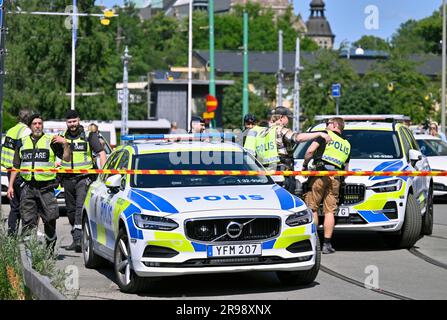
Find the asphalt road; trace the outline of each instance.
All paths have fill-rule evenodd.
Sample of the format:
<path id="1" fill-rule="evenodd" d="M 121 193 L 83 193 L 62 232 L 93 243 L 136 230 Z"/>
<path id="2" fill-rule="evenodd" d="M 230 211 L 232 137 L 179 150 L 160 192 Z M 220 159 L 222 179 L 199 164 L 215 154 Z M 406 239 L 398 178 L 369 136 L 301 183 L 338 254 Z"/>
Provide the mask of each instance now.
<path id="1" fill-rule="evenodd" d="M 412 250 L 391 250 L 386 247 L 379 236 L 375 234 L 336 234 L 334 238 L 334 246 L 338 251 L 332 255 L 322 255 L 322 266 L 315 282 L 307 287 L 293 286 L 283 287 L 272 272 L 256 273 L 183 276 L 154 280 L 143 294 L 122 294 L 116 285 L 111 267 L 98 270 L 85 269 L 82 255 L 62 248 L 71 243 L 70 228 L 66 217 L 61 217 L 58 221 L 58 238 L 59 256 L 58 265 L 61 269 L 76 266 L 79 273 L 79 283 L 80 287 L 78 299 L 90 299 L 151 300 L 168 299 L 174 301 L 184 299 L 243 300 L 304 300 L 327 299 L 343 300 L 362 299 L 366 300 L 377 299 L 381 300 L 410 299 L 447 299 L 447 204 L 439 203 L 435 205 L 435 222 L 433 235 L 420 239 Z M 3 215 L 7 213 L 7 206 L 3 206 Z M 365 283 L 373 288 L 366 288 Z M 371 275 L 378 275 L 374 279 Z"/>

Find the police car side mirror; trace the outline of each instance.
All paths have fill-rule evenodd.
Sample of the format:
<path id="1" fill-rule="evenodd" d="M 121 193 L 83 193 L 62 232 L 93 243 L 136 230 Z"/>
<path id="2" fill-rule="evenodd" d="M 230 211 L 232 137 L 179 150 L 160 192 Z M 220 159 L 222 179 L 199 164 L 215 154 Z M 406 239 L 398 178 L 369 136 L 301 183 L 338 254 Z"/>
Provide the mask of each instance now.
<path id="1" fill-rule="evenodd" d="M 410 149 L 409 152 L 409 160 L 413 163 L 417 162 L 418 161 L 422 160 L 422 153 L 420 151 L 412 149 Z"/>
<path id="2" fill-rule="evenodd" d="M 121 180 L 122 176 L 120 174 L 116 174 L 109 177 L 107 179 L 105 183 L 106 186 L 109 190 L 109 192 L 116 193 L 120 188 L 121 184 Z"/>

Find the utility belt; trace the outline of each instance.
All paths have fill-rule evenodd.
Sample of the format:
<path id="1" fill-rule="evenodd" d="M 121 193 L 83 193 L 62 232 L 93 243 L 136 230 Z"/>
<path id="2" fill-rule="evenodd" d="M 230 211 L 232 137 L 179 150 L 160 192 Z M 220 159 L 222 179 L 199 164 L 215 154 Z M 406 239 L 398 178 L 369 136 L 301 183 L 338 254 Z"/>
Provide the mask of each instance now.
<path id="1" fill-rule="evenodd" d="M 336 171 L 341 170 L 341 169 L 332 164 L 330 164 L 322 160 L 320 160 L 315 162 L 315 167 L 317 171 Z"/>
<path id="2" fill-rule="evenodd" d="M 69 180 L 72 182 L 77 183 L 82 180 L 85 179 L 90 179 L 91 182 L 90 183 L 97 179 L 97 175 L 95 174 L 63 174 L 62 180 Z"/>
<path id="3" fill-rule="evenodd" d="M 31 188 L 36 189 L 38 189 L 42 191 L 51 191 L 57 188 L 59 184 L 59 183 L 57 180 L 57 179 L 46 181 L 37 181 L 33 179 L 34 180 L 29 181 L 25 181 L 24 183 Z"/>

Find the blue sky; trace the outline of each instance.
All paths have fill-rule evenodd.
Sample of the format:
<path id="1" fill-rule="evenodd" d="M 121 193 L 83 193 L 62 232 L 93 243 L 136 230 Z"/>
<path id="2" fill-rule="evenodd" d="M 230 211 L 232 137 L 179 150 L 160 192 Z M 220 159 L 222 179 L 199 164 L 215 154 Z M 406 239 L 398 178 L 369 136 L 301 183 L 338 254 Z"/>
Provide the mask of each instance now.
<path id="1" fill-rule="evenodd" d="M 441 6 L 443 0 L 325 0 L 326 6 L 326 15 L 331 25 L 332 30 L 335 35 L 336 48 L 344 40 L 353 42 L 361 38 L 362 35 L 374 35 L 385 39 L 389 39 L 402 23 L 410 19 L 418 20 L 431 15 L 436 10 Z M 370 15 L 364 13 L 365 9 L 371 5 L 376 7 L 378 11 L 378 28 L 374 27 L 369 29 L 365 27 L 365 21 Z M 294 0 L 295 13 L 300 13 L 306 22 L 310 14 L 309 8 L 310 0 Z"/>
<path id="2" fill-rule="evenodd" d="M 429 16 L 442 5 L 442 0 L 325 0 L 326 6 L 326 15 L 331 25 L 332 31 L 336 36 L 335 40 L 337 49 L 341 41 L 347 40 L 353 42 L 361 38 L 362 35 L 372 35 L 387 39 L 391 38 L 392 34 L 397 30 L 400 24 L 410 19 L 420 19 Z M 306 21 L 310 14 L 309 8 L 310 0 L 294 0 L 295 13 L 300 13 Z M 374 6 L 373 10 L 377 9 L 378 17 L 377 21 L 368 20 L 370 14 L 366 14 L 365 9 L 369 6 Z M 97 0 L 97 3 L 102 3 L 105 5 L 122 4 L 124 0 Z M 378 22 L 378 25 L 371 24 L 372 28 L 365 27 L 365 20 L 373 23 Z"/>

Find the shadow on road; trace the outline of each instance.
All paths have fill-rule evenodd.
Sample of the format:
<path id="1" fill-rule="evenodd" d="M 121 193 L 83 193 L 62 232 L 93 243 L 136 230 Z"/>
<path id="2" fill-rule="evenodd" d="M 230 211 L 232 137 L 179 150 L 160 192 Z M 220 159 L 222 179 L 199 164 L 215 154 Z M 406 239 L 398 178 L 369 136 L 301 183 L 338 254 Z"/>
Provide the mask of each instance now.
<path id="1" fill-rule="evenodd" d="M 384 242 L 381 235 L 375 232 L 355 232 L 351 231 L 347 232 L 343 231 L 336 231 L 333 236 L 332 243 L 334 247 L 338 251 L 357 251 L 361 252 L 372 251 L 388 251 L 397 250 L 387 246 Z M 323 239 L 323 235 L 319 233 L 320 239 Z"/>
<path id="2" fill-rule="evenodd" d="M 215 274 L 179 276 L 149 279 L 145 289 L 137 295 L 144 297 L 162 298 L 189 297 L 198 297 L 217 298 L 220 296 L 228 296 L 267 293 L 271 292 L 278 294 L 277 298 L 281 300 L 281 292 L 287 292 L 314 287 L 320 285 L 317 281 L 308 286 L 287 286 L 281 285 L 274 272 L 247 272 L 243 273 L 223 273 Z M 115 276 L 112 268 L 108 269 L 99 269 L 97 271 L 115 283 Z"/>
<path id="3" fill-rule="evenodd" d="M 139 295 L 145 297 L 151 296 L 160 298 L 175 297 L 203 297 L 218 298 L 219 296 L 257 294 L 261 293 L 265 294 L 271 292 L 279 295 L 276 297 L 281 300 L 281 292 L 288 292 L 313 287 L 320 284 L 316 282 L 309 286 L 285 286 L 281 285 L 274 272 L 248 272 L 246 273 L 237 273 L 209 275 L 195 275 L 172 277 L 154 280 L 149 283 L 145 291 Z"/>

